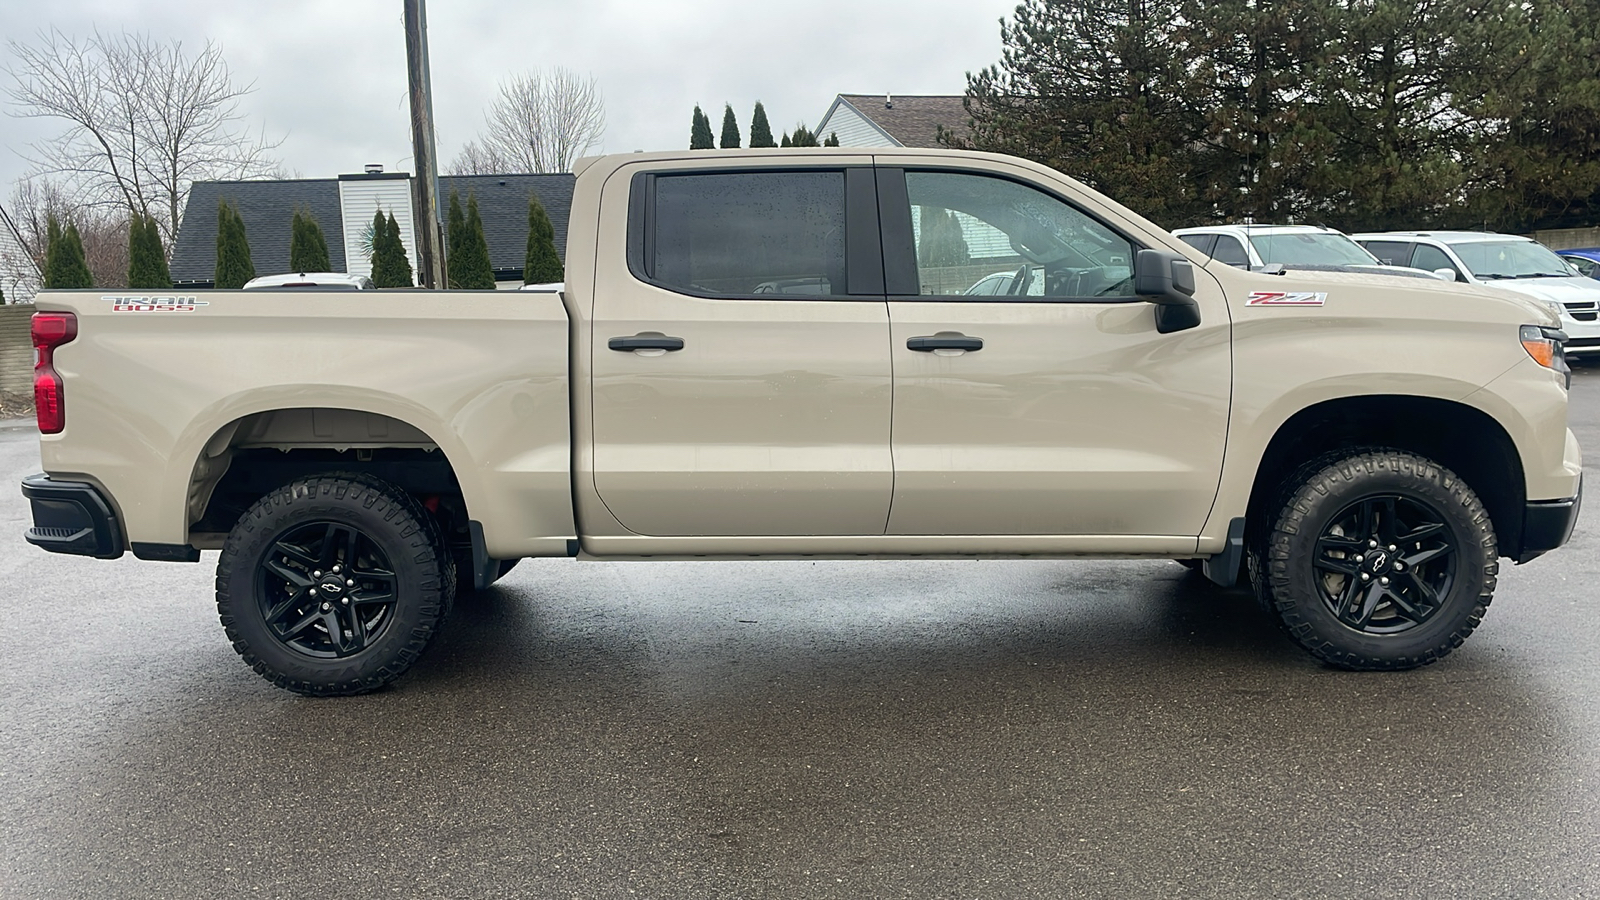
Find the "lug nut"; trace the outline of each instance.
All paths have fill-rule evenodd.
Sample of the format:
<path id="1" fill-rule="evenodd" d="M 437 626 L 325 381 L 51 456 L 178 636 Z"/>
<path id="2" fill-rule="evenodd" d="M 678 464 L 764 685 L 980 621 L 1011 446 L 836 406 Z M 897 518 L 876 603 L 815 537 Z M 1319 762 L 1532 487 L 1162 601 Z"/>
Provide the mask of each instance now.
<path id="1" fill-rule="evenodd" d="M 309 594 L 316 596 L 318 593 L 318 589 L 314 587 L 309 589 Z"/>
<path id="2" fill-rule="evenodd" d="M 331 571 L 335 573 L 341 572 L 341 565 L 334 565 Z"/>
<path id="3" fill-rule="evenodd" d="M 1362 581 L 1369 581 L 1371 576 L 1367 573 L 1361 573 L 1360 577 Z"/>
<path id="4" fill-rule="evenodd" d="M 1395 572 L 1403 571 L 1405 565 L 1401 562 L 1397 561 L 1393 564 L 1393 568 Z"/>
<path id="5" fill-rule="evenodd" d="M 351 587 L 355 586 L 355 581 L 352 579 L 346 579 L 346 586 Z"/>
<path id="6" fill-rule="evenodd" d="M 1375 548 L 1378 546 L 1378 542 L 1374 539 L 1369 539 L 1369 548 Z"/>
<path id="7" fill-rule="evenodd" d="M 319 577 L 323 574 L 321 570 L 315 570 L 313 573 L 313 577 Z"/>
<path id="8" fill-rule="evenodd" d="M 1387 549 L 1392 552 L 1397 550 L 1397 546 L 1393 544 L 1389 544 Z"/>
<path id="9" fill-rule="evenodd" d="M 1380 585 L 1388 585 L 1390 580 L 1388 577 L 1381 577 L 1380 580 Z"/>
<path id="10" fill-rule="evenodd" d="M 350 598 L 346 597 L 341 599 L 341 605 L 349 605 L 349 599 Z"/>
<path id="11" fill-rule="evenodd" d="M 331 611 L 331 604 L 326 602 L 322 603 L 322 611 Z"/>
<path id="12" fill-rule="evenodd" d="M 1354 561 L 1358 563 L 1364 562 L 1364 555 L 1359 554 L 1354 557 Z"/>

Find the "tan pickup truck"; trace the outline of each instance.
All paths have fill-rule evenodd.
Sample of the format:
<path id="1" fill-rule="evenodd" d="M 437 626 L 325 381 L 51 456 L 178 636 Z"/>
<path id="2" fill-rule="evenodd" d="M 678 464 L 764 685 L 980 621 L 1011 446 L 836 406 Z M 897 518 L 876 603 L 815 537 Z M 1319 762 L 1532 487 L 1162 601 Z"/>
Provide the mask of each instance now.
<path id="1" fill-rule="evenodd" d="M 1546 307 L 1490 289 L 1366 274 L 1255 274 L 1212 262 L 1169 233 L 1055 171 L 1010 157 L 949 151 L 753 150 L 607 156 L 578 164 L 563 292 L 45 292 L 34 323 L 43 473 L 23 482 L 36 521 L 26 539 L 51 552 L 192 562 L 218 548 L 217 605 L 230 641 L 257 673 L 307 695 L 368 692 L 398 677 L 428 645 L 457 591 L 485 587 L 520 558 L 1130 557 L 1183 559 L 1223 586 L 1248 577 L 1291 638 L 1330 665 L 1390 670 L 1428 664 L 1456 648 L 1486 613 L 1502 556 L 1522 563 L 1565 542 L 1579 511 L 1581 459 L 1566 418 L 1568 377 L 1556 320 Z"/>

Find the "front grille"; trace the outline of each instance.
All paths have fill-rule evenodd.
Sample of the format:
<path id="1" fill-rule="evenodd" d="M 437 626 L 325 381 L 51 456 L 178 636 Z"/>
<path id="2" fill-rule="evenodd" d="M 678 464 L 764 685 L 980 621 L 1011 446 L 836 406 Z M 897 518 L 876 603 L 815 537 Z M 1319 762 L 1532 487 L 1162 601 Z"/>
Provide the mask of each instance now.
<path id="1" fill-rule="evenodd" d="M 1595 321 L 1600 318 L 1600 313 L 1593 311 L 1581 313 L 1572 313 L 1572 318 L 1578 321 L 1591 322 Z"/>
<path id="2" fill-rule="evenodd" d="M 1564 343 L 1564 348 L 1569 349 L 1595 347 L 1600 347 L 1600 337 L 1569 337 Z"/>

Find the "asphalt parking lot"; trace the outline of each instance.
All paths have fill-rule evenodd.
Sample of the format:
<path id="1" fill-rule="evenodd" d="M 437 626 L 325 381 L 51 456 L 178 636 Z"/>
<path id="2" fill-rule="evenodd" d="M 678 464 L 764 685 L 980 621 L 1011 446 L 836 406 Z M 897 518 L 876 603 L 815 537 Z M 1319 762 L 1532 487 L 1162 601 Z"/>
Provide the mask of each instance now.
<path id="1" fill-rule="evenodd" d="M 1350 674 L 1324 668 L 1289 645 L 1243 591 L 1219 591 L 1168 562 L 525 563 L 491 592 L 459 609 L 428 657 L 390 691 L 350 700 L 309 700 L 275 690 L 243 666 L 225 640 L 211 600 L 212 552 L 198 566 L 50 557 L 22 543 L 27 506 L 10 486 L 39 467 L 33 435 L 20 430 L 0 433 L 0 897 L 497 897 L 826 898 L 1195 897 L 1600 897 L 1600 535 L 1593 503 L 1569 546 L 1526 567 L 1506 567 L 1486 622 L 1461 651 L 1435 666 L 1406 674 Z M 1600 448 L 1600 365 L 1576 375 L 1571 420 L 1586 448 Z M 1590 449 L 1589 484 L 1600 484 L 1600 449 Z"/>

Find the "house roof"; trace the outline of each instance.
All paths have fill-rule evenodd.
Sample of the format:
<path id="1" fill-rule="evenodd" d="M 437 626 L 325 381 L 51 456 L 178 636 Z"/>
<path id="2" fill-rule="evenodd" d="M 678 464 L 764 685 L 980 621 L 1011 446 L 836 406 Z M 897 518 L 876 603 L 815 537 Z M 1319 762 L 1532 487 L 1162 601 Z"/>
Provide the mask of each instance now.
<path id="1" fill-rule="evenodd" d="M 865 95 L 839 94 L 835 103 L 846 103 L 903 146 L 932 148 L 938 147 L 937 134 L 939 126 L 963 133 L 967 131 L 968 115 L 964 107 L 962 95 Z"/>
<path id="2" fill-rule="evenodd" d="M 288 272 L 291 221 L 296 208 L 308 208 L 321 226 L 328 245 L 331 269 L 347 271 L 341 228 L 339 178 L 322 179 L 200 182 L 194 183 L 174 247 L 170 269 L 174 282 L 199 287 L 212 284 L 215 268 L 218 205 L 224 198 L 237 207 L 244 220 L 254 266 L 259 275 Z M 564 260 L 568 216 L 575 177 L 570 174 L 510 174 L 440 177 L 441 205 L 445 204 L 452 189 L 476 196 L 493 267 L 501 280 L 520 278 L 526 254 L 528 196 L 536 193 L 554 225 L 556 249 Z"/>

